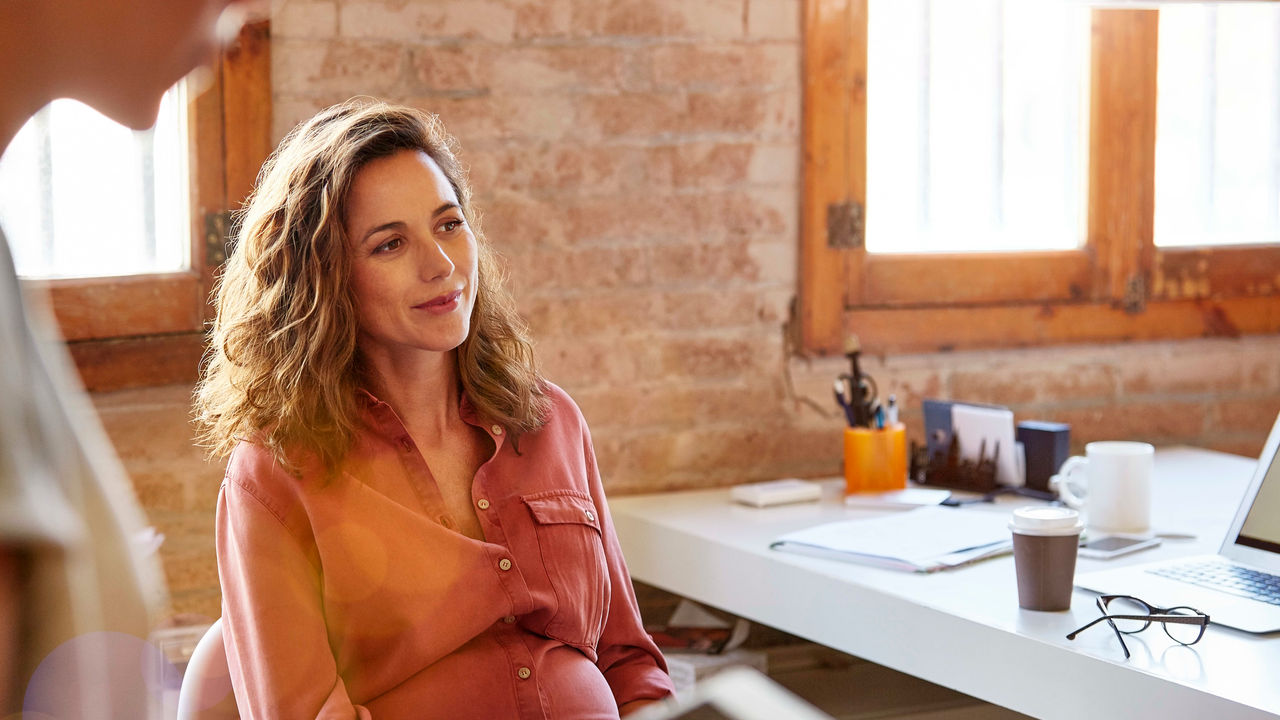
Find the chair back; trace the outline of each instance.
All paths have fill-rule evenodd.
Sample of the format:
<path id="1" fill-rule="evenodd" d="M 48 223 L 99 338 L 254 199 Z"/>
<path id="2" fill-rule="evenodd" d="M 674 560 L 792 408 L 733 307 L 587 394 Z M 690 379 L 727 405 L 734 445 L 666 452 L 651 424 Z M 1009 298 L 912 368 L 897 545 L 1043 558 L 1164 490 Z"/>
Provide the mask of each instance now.
<path id="1" fill-rule="evenodd" d="M 208 629 L 197 644 L 185 671 L 179 692 L 176 720 L 239 720 L 239 715 L 233 694 L 222 631 L 220 617 Z"/>

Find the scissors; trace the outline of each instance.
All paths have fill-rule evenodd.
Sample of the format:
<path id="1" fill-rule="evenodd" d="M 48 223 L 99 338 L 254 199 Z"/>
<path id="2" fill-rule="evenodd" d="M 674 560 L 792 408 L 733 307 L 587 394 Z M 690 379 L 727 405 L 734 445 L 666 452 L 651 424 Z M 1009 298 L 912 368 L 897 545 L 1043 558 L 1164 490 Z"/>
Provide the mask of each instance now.
<path id="1" fill-rule="evenodd" d="M 877 405 L 878 389 L 873 379 L 866 375 L 861 375 L 855 379 L 853 375 L 844 372 L 834 381 L 833 390 L 836 401 L 845 413 L 846 419 L 851 427 L 869 427 L 875 414 L 875 409 Z"/>

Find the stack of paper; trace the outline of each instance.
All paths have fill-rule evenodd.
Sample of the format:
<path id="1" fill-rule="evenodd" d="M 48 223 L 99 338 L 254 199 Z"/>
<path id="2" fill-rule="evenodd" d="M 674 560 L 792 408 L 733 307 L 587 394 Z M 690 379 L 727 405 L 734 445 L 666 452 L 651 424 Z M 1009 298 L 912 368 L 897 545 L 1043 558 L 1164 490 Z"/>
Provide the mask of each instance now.
<path id="1" fill-rule="evenodd" d="M 770 544 L 771 548 L 794 553 L 918 572 L 931 572 L 1010 552 L 1012 544 L 1008 513 L 934 506 L 886 516 L 830 523 L 786 534 Z"/>

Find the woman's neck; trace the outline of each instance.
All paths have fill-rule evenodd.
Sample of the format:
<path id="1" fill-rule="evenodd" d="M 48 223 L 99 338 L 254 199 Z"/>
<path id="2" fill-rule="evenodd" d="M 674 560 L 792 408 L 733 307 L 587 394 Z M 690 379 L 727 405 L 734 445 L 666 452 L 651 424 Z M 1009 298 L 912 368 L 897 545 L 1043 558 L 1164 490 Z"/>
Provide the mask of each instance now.
<path id="1" fill-rule="evenodd" d="M 413 358 L 365 358 L 370 390 L 381 400 L 389 404 L 405 424 L 411 435 L 429 439 L 443 437 L 451 426 L 459 421 L 460 386 L 455 350 L 445 353 L 416 354 Z"/>

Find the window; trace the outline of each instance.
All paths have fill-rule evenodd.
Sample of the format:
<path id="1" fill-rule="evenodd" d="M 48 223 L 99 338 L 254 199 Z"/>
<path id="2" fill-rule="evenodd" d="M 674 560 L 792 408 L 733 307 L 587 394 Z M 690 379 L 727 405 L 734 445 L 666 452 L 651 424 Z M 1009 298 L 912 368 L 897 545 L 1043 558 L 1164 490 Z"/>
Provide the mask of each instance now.
<path id="1" fill-rule="evenodd" d="M 188 175 L 186 132 L 186 83 L 181 83 L 164 96 L 156 126 L 149 131 L 131 131 L 75 100 L 58 99 L 38 112 L 21 130 L 0 159 L 0 220 L 6 228 L 18 275 L 28 278 L 86 277 L 187 271 L 190 265 Z"/>
<path id="2" fill-rule="evenodd" d="M 17 213 L 5 206 L 5 229 L 26 285 L 49 291 L 50 302 L 87 388 L 95 390 L 190 381 L 196 376 L 214 271 L 224 258 L 227 214 L 248 194 L 260 165 L 270 152 L 269 23 L 246 25 L 237 44 L 222 53 L 208 90 L 183 102 L 181 89 L 166 97 L 165 116 L 154 133 L 133 133 L 110 123 L 83 106 L 59 102 L 45 109 L 23 132 L 52 133 L 52 142 L 38 137 L 5 158 L 7 173 L 0 182 L 27 181 L 29 201 L 38 204 L 40 213 Z M 118 147 L 141 146 L 142 153 L 129 152 L 106 177 L 86 181 L 67 156 L 87 153 L 76 133 L 88 121 L 111 125 L 100 133 L 116 133 Z M 183 148 L 186 156 L 150 151 L 157 146 Z M 121 188 L 133 191 L 122 201 Z"/>
<path id="3" fill-rule="evenodd" d="M 1083 8 L 1080 4 L 909 0 L 812 0 L 806 3 L 804 165 L 799 327 L 806 350 L 839 352 L 845 333 L 857 333 L 864 347 L 887 352 L 1223 335 L 1280 330 L 1280 237 L 1277 230 L 1276 49 L 1280 44 L 1276 4 L 1241 4 L 1239 11 L 1256 13 L 1243 24 L 1270 27 L 1244 38 L 1218 8 L 1217 31 L 1204 31 L 1205 17 L 1180 18 L 1172 11 Z M 1213 163 L 1214 172 L 1186 171 L 1190 161 Z M 1187 106 L 1196 108 L 1196 122 L 1187 121 Z"/>

